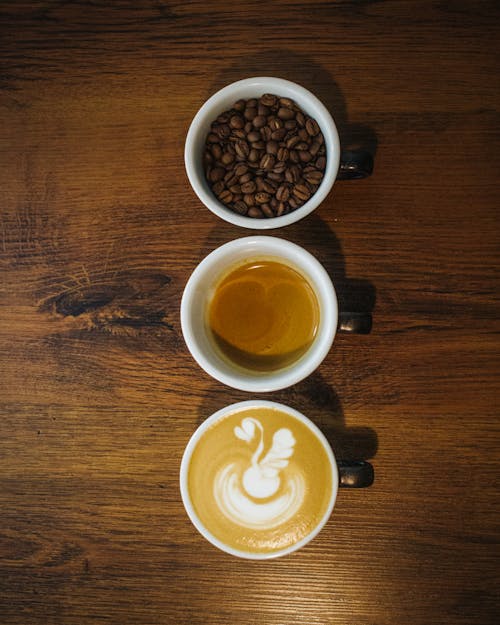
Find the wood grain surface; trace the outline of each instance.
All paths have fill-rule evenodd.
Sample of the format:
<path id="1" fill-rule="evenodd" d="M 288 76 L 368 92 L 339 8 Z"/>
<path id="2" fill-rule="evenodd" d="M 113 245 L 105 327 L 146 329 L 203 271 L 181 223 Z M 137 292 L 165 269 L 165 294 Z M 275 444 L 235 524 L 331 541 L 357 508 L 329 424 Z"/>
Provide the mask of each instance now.
<path id="1" fill-rule="evenodd" d="M 499 10 L 496 1 L 438 0 L 224 2 L 4 0 L 0 5 L 0 618 L 2 625 L 168 624 L 239 625 L 491 625 L 498 618 L 499 494 L 499 219 Z M 376 469 L 371 489 L 341 491 L 331 520 L 312 544 L 288 557 L 265 563 L 239 560 L 217 550 L 199 536 L 183 511 L 177 476 L 184 446 L 197 425 L 218 408 L 250 397 L 213 381 L 197 367 L 184 345 L 179 322 L 180 296 L 192 269 L 207 253 L 225 241 L 253 233 L 218 220 L 201 205 L 189 185 L 183 166 L 183 144 L 191 119 L 206 98 L 231 81 L 254 75 L 274 75 L 300 82 L 319 96 L 335 117 L 344 147 L 363 147 L 375 154 L 375 174 L 365 181 L 339 182 L 314 215 L 273 234 L 303 245 L 323 263 L 334 280 L 343 309 L 372 310 L 374 328 L 369 336 L 339 335 L 324 364 L 302 384 L 264 396 L 302 410 L 322 428 L 340 458 L 369 459 Z"/>

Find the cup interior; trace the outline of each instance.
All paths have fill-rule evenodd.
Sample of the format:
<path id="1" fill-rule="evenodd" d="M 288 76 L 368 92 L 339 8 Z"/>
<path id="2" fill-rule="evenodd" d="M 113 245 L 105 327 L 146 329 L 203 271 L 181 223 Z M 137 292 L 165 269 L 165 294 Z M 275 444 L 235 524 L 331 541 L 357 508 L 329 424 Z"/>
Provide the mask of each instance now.
<path id="1" fill-rule="evenodd" d="M 184 507 L 192 523 L 204 538 L 221 550 L 238 557 L 259 560 L 275 558 L 294 552 L 309 543 L 322 529 L 330 517 L 334 507 L 337 495 L 339 483 L 339 476 L 337 463 L 331 447 L 321 430 L 307 417 L 293 408 L 280 403 L 263 400 L 251 400 L 236 403 L 225 407 L 208 417 L 197 429 L 191 437 L 185 449 L 181 463 L 180 472 L 180 489 Z M 287 413 L 304 424 L 314 435 L 326 452 L 331 473 L 331 493 L 323 516 L 311 532 L 301 540 L 290 546 L 270 552 L 258 553 L 236 549 L 226 544 L 210 532 L 201 520 L 195 510 L 189 490 L 189 482 L 188 478 L 191 460 L 194 450 L 209 428 L 229 414 L 241 412 L 249 408 L 271 408 Z"/>
<path id="2" fill-rule="evenodd" d="M 190 126 L 185 143 L 185 164 L 187 175 L 193 189 L 203 204 L 222 219 L 239 226 L 256 229 L 268 229 L 288 225 L 301 219 L 313 211 L 325 198 L 335 181 L 340 161 L 340 146 L 338 134 L 334 121 L 326 108 L 316 96 L 298 84 L 275 77 L 256 77 L 238 81 L 223 88 L 208 99 L 196 114 Z M 212 122 L 223 112 L 229 109 L 237 100 L 259 97 L 268 92 L 293 99 L 308 115 L 316 119 L 324 136 L 327 155 L 327 164 L 322 182 L 313 196 L 299 208 L 283 216 L 260 219 L 239 215 L 228 208 L 215 197 L 205 177 L 202 159 L 206 138 Z"/>
<path id="3" fill-rule="evenodd" d="M 212 377 L 233 388 L 251 392 L 266 392 L 288 387 L 305 378 L 317 368 L 330 350 L 336 332 L 338 317 L 337 299 L 333 285 L 326 271 L 316 258 L 296 244 L 276 237 L 262 236 L 253 236 L 234 240 L 221 246 L 208 255 L 194 270 L 186 285 L 181 302 L 181 327 L 187 347 L 198 364 Z M 306 353 L 288 367 L 275 371 L 258 372 L 246 370 L 230 362 L 215 347 L 206 323 L 206 314 L 208 303 L 212 298 L 215 286 L 219 279 L 231 266 L 262 257 L 273 258 L 298 270 L 307 280 L 314 291 L 318 302 L 320 319 L 316 336 Z"/>

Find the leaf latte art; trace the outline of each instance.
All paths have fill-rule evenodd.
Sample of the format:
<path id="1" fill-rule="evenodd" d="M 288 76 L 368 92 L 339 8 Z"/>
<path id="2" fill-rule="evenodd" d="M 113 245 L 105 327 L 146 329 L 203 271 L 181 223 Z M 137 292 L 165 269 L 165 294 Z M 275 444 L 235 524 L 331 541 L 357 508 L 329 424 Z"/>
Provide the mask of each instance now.
<path id="1" fill-rule="evenodd" d="M 314 532 L 329 513 L 333 486 L 333 474 L 332 463 L 324 445 L 308 425 L 289 413 L 273 407 L 251 406 L 228 413 L 208 426 L 197 441 L 190 458 L 187 481 L 192 507 L 199 521 L 215 539 L 235 550 L 257 554 L 272 554 L 299 543 Z"/>

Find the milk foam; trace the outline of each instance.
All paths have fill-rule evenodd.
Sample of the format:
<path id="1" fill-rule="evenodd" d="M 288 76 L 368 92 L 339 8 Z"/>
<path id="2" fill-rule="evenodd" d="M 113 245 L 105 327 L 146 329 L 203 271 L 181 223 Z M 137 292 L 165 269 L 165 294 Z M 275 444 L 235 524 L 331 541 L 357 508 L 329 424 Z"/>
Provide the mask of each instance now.
<path id="1" fill-rule="evenodd" d="M 304 500 L 306 490 L 304 478 L 298 470 L 283 472 L 289 465 L 289 460 L 293 455 L 296 441 L 291 431 L 287 428 L 281 428 L 274 433 L 271 447 L 264 456 L 264 429 L 259 419 L 248 417 L 243 419 L 240 425 L 233 428 L 236 437 L 249 443 L 257 439 L 257 445 L 252 456 L 247 463 L 230 462 L 219 470 L 214 481 L 213 491 L 218 507 L 227 518 L 241 526 L 250 528 L 271 529 L 291 519 L 301 506 Z"/>

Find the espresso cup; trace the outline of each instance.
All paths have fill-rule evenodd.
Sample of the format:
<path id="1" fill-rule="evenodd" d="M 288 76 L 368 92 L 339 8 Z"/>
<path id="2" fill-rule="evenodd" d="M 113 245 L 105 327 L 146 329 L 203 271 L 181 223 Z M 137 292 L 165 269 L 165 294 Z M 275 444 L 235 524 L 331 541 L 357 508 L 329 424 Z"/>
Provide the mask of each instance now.
<path id="1" fill-rule="evenodd" d="M 273 391 L 293 385 L 308 376 L 318 367 L 330 350 L 338 326 L 338 305 L 335 290 L 327 272 L 315 257 L 300 246 L 281 238 L 266 236 L 252 236 L 233 240 L 216 249 L 203 259 L 191 275 L 185 287 L 181 303 L 181 327 L 187 347 L 199 366 L 216 380 L 236 389 L 252 392 Z"/>
<path id="2" fill-rule="evenodd" d="M 187 134 L 184 155 L 186 172 L 193 190 L 204 205 L 217 216 L 233 224 L 243 227 L 255 229 L 270 229 L 285 226 L 296 222 L 314 211 L 326 197 L 337 179 L 351 179 L 362 178 L 371 174 L 373 167 L 373 157 L 365 151 L 341 151 L 339 136 L 335 122 L 324 104 L 312 93 L 300 85 L 290 81 L 274 77 L 253 77 L 234 82 L 212 95 L 202 106 L 193 119 Z M 226 206 L 216 197 L 206 179 L 203 163 L 205 144 L 211 125 L 218 116 L 229 109 L 240 99 L 258 98 L 269 93 L 293 100 L 303 112 L 316 121 L 323 136 L 326 150 L 326 164 L 323 178 L 316 191 L 303 205 L 284 215 L 260 219 L 238 214 Z"/>
<path id="3" fill-rule="evenodd" d="M 297 410 L 279 403 L 261 400 L 254 400 L 233 404 L 218 411 L 201 424 L 188 442 L 181 462 L 180 475 L 180 490 L 185 509 L 194 526 L 210 543 L 229 554 L 250 559 L 269 559 L 292 553 L 310 542 L 326 524 L 333 510 L 339 486 L 360 487 L 370 486 L 373 481 L 373 467 L 368 463 L 338 464 L 326 437 L 313 422 Z"/>

